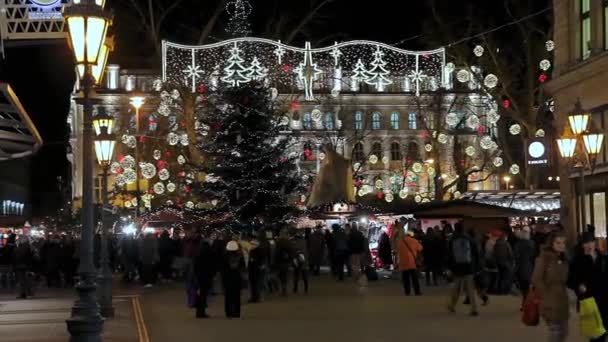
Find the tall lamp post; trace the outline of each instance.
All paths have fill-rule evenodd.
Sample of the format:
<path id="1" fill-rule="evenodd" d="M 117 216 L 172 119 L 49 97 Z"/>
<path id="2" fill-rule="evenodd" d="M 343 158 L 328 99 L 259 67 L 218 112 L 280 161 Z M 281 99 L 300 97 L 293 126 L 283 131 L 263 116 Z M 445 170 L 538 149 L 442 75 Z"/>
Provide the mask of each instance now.
<path id="1" fill-rule="evenodd" d="M 583 198 L 581 202 L 581 220 L 583 230 L 586 226 L 586 206 L 585 199 L 586 195 L 585 172 L 588 170 L 593 172 L 596 157 L 601 151 L 604 139 L 604 134 L 595 130 L 591 122 L 591 114 L 583 110 L 582 106 L 579 99 L 575 105 L 574 111 L 568 115 L 569 127 L 563 135 L 557 141 L 560 155 L 573 170 L 580 172 L 580 188 L 582 192 Z M 575 190 L 575 198 L 579 199 L 578 191 Z"/>
<path id="2" fill-rule="evenodd" d="M 139 145 L 141 141 L 140 128 L 140 108 L 144 105 L 145 101 L 145 97 L 142 95 L 137 93 L 133 93 L 130 98 L 130 104 L 135 108 L 136 130 L 136 135 L 137 141 L 135 149 L 135 155 L 136 163 L 135 170 L 137 175 L 136 186 L 136 195 L 137 205 L 135 206 L 136 212 L 136 217 L 139 218 L 140 214 L 141 196 L 139 172 Z"/>
<path id="3" fill-rule="evenodd" d="M 76 287 L 78 298 L 71 309 L 71 316 L 67 321 L 67 328 L 71 336 L 70 341 L 75 342 L 100 342 L 103 329 L 103 323 L 96 297 L 95 269 L 93 259 L 94 209 L 93 182 L 93 134 L 92 130 L 93 96 L 93 87 L 95 83 L 91 67 L 97 64 L 111 19 L 109 14 L 102 8 L 106 0 L 75 0 L 73 4 L 64 10 L 69 33 L 69 41 L 72 48 L 77 66 L 81 66 L 82 74 L 81 88 L 83 96 L 79 100 L 83 107 L 83 141 L 82 145 L 83 157 L 83 169 L 82 224 L 80 255 L 80 262 L 78 270 L 79 281 Z"/>
<path id="4" fill-rule="evenodd" d="M 109 203 L 108 196 L 108 173 L 114 150 L 116 138 L 113 133 L 114 119 L 106 114 L 98 114 L 93 121 L 96 135 L 95 144 L 95 150 L 98 162 L 102 169 L 102 226 L 103 230 L 102 234 L 100 255 L 101 269 L 98 278 L 98 299 L 102 316 L 108 318 L 114 316 L 114 308 L 112 304 L 112 270 L 110 264 L 108 237 L 109 237 L 107 220 L 104 219 L 105 213 Z"/>

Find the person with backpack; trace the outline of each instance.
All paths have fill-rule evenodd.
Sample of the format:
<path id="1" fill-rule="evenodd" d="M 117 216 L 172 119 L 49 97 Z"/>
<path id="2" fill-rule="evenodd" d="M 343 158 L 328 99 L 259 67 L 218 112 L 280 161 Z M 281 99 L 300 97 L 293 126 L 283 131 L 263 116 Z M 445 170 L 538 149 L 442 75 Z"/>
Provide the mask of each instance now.
<path id="1" fill-rule="evenodd" d="M 412 231 L 408 231 L 405 235 L 397 241 L 398 266 L 402 276 L 402 282 L 405 294 L 408 297 L 411 293 L 411 287 L 413 286 L 415 295 L 420 297 L 421 293 L 417 271 L 416 259 L 423 249 L 423 247 L 418 240 L 414 239 Z"/>
<path id="2" fill-rule="evenodd" d="M 470 300 L 470 316 L 479 316 L 476 302 L 474 276 L 478 267 L 478 254 L 475 242 L 470 236 L 465 233 L 464 227 L 461 222 L 457 222 L 454 226 L 454 233 L 448 243 L 448 265 L 454 281 L 454 286 L 450 298 L 448 306 L 448 311 L 454 313 L 456 305 L 463 289 Z"/>

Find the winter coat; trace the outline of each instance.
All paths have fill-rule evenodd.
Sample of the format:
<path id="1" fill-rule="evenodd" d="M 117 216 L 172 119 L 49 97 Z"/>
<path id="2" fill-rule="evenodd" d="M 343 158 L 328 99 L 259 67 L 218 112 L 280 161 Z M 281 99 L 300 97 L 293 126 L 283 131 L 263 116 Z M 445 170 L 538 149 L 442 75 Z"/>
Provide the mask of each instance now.
<path id="1" fill-rule="evenodd" d="M 158 249 L 158 243 L 156 239 L 150 237 L 146 237 L 140 241 L 139 250 L 139 254 L 141 263 L 147 265 L 152 265 L 156 264 L 159 260 Z"/>
<path id="2" fill-rule="evenodd" d="M 415 239 L 409 236 L 406 236 L 397 241 L 398 265 L 400 271 L 412 270 L 416 269 L 416 259 L 418 255 L 423 249 L 422 245 Z"/>
<path id="3" fill-rule="evenodd" d="M 534 268 L 534 264 L 536 253 L 536 248 L 533 240 L 518 240 L 515 244 L 514 249 L 514 253 L 516 268 L 516 275 L 518 279 L 523 281 L 530 282 Z"/>
<path id="4" fill-rule="evenodd" d="M 295 254 L 294 247 L 293 243 L 287 238 L 279 238 L 276 243 L 275 258 L 275 262 L 277 266 L 281 268 L 288 267 L 292 262 L 293 258 Z"/>
<path id="5" fill-rule="evenodd" d="M 448 243 L 447 256 L 448 267 L 452 273 L 456 276 L 463 276 L 472 275 L 478 272 L 479 266 L 479 253 L 477 247 L 477 243 L 468 235 L 462 232 L 455 232 L 451 237 Z M 465 239 L 469 241 L 471 250 L 471 263 L 457 263 L 454 259 L 454 242 L 458 239 Z"/>
<path id="6" fill-rule="evenodd" d="M 358 230 L 354 229 L 349 233 L 348 238 L 348 247 L 351 254 L 360 254 L 364 253 L 365 249 L 365 238 L 362 232 Z"/>
<path id="7" fill-rule="evenodd" d="M 194 272 L 199 285 L 199 286 L 204 287 L 211 287 L 212 282 L 214 275 L 216 271 L 216 265 L 214 264 L 213 253 L 210 245 L 205 241 L 201 241 L 200 246 L 198 250 L 198 255 L 194 259 Z"/>
<path id="8" fill-rule="evenodd" d="M 383 266 L 388 266 L 392 264 L 393 263 L 392 256 L 392 249 L 389 235 L 387 233 L 383 233 L 380 237 L 378 248 L 378 254 Z"/>
<path id="9" fill-rule="evenodd" d="M 597 251 L 597 256 L 595 260 L 590 256 L 582 253 L 577 254 L 570 264 L 568 286 L 577 293 L 579 299 L 594 297 L 601 313 L 603 317 L 608 317 L 608 256 L 604 255 Z M 578 291 L 581 285 L 585 286 L 587 290 L 583 295 Z"/>
<path id="10" fill-rule="evenodd" d="M 314 263 L 320 263 L 322 260 L 324 252 L 324 235 L 318 230 L 310 235 L 308 244 L 309 256 Z"/>
<path id="11" fill-rule="evenodd" d="M 569 301 L 567 291 L 568 270 L 569 264 L 566 258 L 562 255 L 560 255 L 552 250 L 544 250 L 536 260 L 535 266 L 532 278 L 532 282 L 540 297 L 540 315 L 548 322 L 563 322 L 569 320 Z"/>
<path id="12" fill-rule="evenodd" d="M 501 237 L 501 238 L 497 240 L 494 249 L 494 256 L 498 267 L 503 267 L 507 268 L 513 266 L 514 261 L 513 250 L 508 242 L 505 237 Z"/>
<path id="13" fill-rule="evenodd" d="M 44 245 L 42 254 L 44 262 L 44 268 L 45 272 L 54 272 L 59 270 L 59 266 L 61 261 L 62 252 L 61 247 L 59 243 L 54 241 L 49 241 Z"/>
<path id="14" fill-rule="evenodd" d="M 22 243 L 15 247 L 14 254 L 12 259 L 15 270 L 27 270 L 31 269 L 34 259 L 33 253 L 31 247 L 29 243 Z"/>

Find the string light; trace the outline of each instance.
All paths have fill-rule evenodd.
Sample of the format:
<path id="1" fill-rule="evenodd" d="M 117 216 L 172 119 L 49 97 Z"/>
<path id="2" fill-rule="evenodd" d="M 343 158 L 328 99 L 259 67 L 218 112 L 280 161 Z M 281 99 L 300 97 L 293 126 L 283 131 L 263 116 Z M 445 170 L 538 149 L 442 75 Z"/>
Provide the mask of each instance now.
<path id="1" fill-rule="evenodd" d="M 230 17 L 226 30 L 227 33 L 234 37 L 244 37 L 250 35 L 251 31 L 251 26 L 248 18 L 252 11 L 252 7 L 250 3 L 246 0 L 234 0 L 227 3 L 226 10 Z"/>

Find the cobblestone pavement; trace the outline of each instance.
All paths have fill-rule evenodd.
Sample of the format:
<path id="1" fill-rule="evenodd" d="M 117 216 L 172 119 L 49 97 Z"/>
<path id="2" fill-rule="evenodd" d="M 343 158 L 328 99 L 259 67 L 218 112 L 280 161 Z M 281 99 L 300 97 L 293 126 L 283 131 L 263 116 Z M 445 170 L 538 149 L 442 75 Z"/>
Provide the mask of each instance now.
<path id="1" fill-rule="evenodd" d="M 385 279 L 371 284 L 366 290 L 361 290 L 353 283 L 337 283 L 324 276 L 312 279 L 310 294 L 291 295 L 287 298 L 270 297 L 264 303 L 243 305 L 243 318 L 236 320 L 226 320 L 223 314 L 223 299 L 220 295 L 212 299 L 209 312 L 212 318 L 207 320 L 195 320 L 193 311 L 186 307 L 185 287 L 180 284 L 167 285 L 145 290 L 142 300 L 145 321 L 152 341 L 232 341 L 265 342 L 278 341 L 301 342 L 347 341 L 351 342 L 440 341 L 494 342 L 533 341 L 546 341 L 546 330 L 543 325 L 533 328 L 523 326 L 519 320 L 519 298 L 510 296 L 493 297 L 489 306 L 480 308 L 481 317 L 468 317 L 468 308 L 462 305 L 458 306 L 456 314 L 450 314 L 445 310 L 448 288 L 423 288 L 424 295 L 420 297 L 404 297 L 397 281 Z M 583 341 L 578 335 L 574 318 L 569 342 Z"/>

